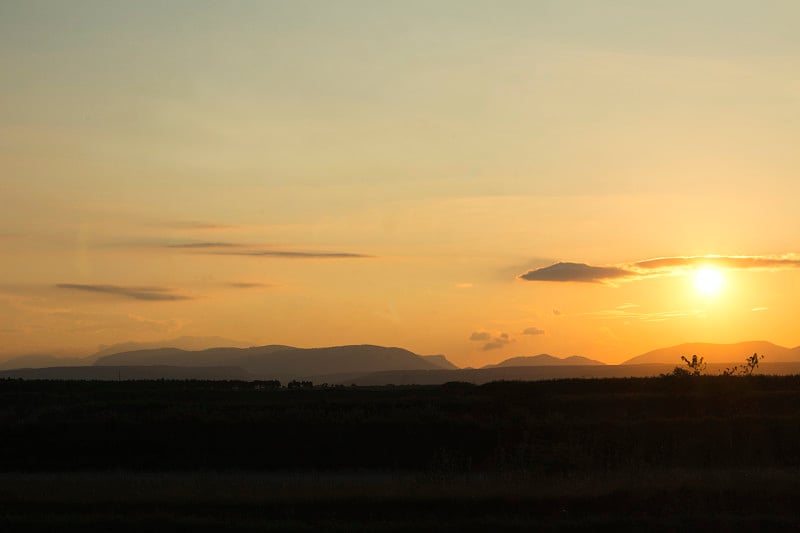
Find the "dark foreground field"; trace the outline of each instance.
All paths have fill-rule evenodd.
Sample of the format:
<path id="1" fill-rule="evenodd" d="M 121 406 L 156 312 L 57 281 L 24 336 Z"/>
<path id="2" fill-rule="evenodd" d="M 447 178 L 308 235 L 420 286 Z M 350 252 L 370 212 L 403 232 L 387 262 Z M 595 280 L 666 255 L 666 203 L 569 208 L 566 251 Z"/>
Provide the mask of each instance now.
<path id="1" fill-rule="evenodd" d="M 598 529 L 682 531 L 688 529 L 766 531 L 800 529 L 800 377 L 755 376 L 586 380 L 424 387 L 348 388 L 260 390 L 246 382 L 48 382 L 0 380 L 0 524 L 4 531 L 318 531 L 453 531 L 594 530 Z"/>

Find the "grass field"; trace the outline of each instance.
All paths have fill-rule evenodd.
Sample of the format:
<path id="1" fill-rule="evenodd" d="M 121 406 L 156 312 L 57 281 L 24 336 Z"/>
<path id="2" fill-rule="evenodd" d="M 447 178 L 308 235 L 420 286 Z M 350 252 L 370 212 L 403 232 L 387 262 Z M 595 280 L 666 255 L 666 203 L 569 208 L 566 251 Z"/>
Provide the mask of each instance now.
<path id="1" fill-rule="evenodd" d="M 683 531 L 690 529 L 757 531 L 796 530 L 800 525 L 800 377 L 723 377 L 590 380 L 440 386 L 259 391 L 244 382 L 0 382 L 0 523 L 5 531 L 468 531 L 595 530 L 603 526 L 623 530 Z"/>

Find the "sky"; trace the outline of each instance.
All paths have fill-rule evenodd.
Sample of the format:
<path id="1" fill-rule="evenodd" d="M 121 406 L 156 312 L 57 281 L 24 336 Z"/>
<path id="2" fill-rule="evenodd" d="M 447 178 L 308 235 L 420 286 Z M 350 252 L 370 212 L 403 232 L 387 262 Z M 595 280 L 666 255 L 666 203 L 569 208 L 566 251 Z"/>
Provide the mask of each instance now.
<path id="1" fill-rule="evenodd" d="M 0 354 L 94 352 L 100 344 L 217 335 L 256 345 L 278 343 L 304 347 L 355 344 L 400 346 L 421 354 L 443 354 L 459 365 L 478 366 L 525 354 L 582 355 L 615 364 L 651 349 L 686 342 L 732 342 L 761 339 L 792 347 L 800 343 L 795 317 L 800 315 L 799 179 L 800 89 L 800 2 L 788 1 L 348 1 L 1 1 L 0 11 Z"/>

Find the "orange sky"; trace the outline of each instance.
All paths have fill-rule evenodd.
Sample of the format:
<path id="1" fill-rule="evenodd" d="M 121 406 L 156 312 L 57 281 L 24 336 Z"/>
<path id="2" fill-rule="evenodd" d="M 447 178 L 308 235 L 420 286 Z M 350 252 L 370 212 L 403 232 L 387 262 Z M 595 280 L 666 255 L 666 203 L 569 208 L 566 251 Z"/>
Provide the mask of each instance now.
<path id="1" fill-rule="evenodd" d="M 797 228 L 800 160 L 796 148 L 800 124 L 800 38 L 795 27 L 800 11 L 797 2 L 406 2 L 391 4 L 368 2 L 47 2 L 10 2 L 0 4 L 0 255 L 0 355 L 48 351 L 90 353 L 100 344 L 217 335 L 256 344 L 315 346 L 361 343 L 401 346 L 422 354 L 442 353 L 458 364 L 476 366 L 523 354 L 581 355 L 615 363 L 654 348 L 691 341 L 722 342 L 763 339 L 788 346 L 800 344 L 793 317 L 800 315 Z M 725 278 L 720 292 L 704 296 L 694 285 L 695 272 L 713 262 Z M 653 269 L 643 260 L 678 257 Z M 561 262 L 580 264 L 539 271 Z"/>

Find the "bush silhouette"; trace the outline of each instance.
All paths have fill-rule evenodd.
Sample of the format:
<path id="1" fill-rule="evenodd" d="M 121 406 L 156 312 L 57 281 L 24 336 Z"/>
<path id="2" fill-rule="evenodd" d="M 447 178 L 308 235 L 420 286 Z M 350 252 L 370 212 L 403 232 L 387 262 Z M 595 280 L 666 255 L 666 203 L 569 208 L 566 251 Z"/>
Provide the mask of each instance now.
<path id="1" fill-rule="evenodd" d="M 691 361 L 685 356 L 681 356 L 681 359 L 685 364 L 687 368 L 679 367 L 675 367 L 672 375 L 677 376 L 701 376 L 705 371 L 707 366 L 703 357 L 698 358 L 697 354 L 693 355 Z"/>
<path id="2" fill-rule="evenodd" d="M 744 365 L 737 365 L 722 372 L 724 376 L 750 376 L 759 365 L 759 361 L 764 359 L 764 355 L 758 355 L 757 353 L 753 353 L 753 355 L 746 358 Z"/>
<path id="3" fill-rule="evenodd" d="M 695 353 L 690 360 L 685 356 L 680 357 L 686 367 L 676 366 L 670 374 L 664 374 L 664 376 L 668 375 L 681 377 L 684 376 L 699 376 L 705 373 L 707 366 L 703 357 L 698 357 Z M 759 365 L 759 361 L 763 360 L 764 356 L 753 352 L 753 355 L 746 358 L 744 365 L 736 365 L 723 371 L 721 375 L 726 376 L 750 376 Z"/>

